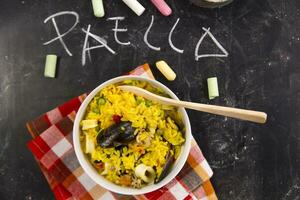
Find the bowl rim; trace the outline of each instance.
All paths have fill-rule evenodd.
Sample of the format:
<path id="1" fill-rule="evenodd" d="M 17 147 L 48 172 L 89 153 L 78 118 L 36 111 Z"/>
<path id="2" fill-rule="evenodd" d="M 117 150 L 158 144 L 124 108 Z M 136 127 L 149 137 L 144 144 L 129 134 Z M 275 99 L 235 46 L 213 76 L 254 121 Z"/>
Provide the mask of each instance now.
<path id="1" fill-rule="evenodd" d="M 85 111 L 89 103 L 100 90 L 109 85 L 117 83 L 128 79 L 135 80 L 145 81 L 153 85 L 162 89 L 169 95 L 174 99 L 179 99 L 168 87 L 161 83 L 155 80 L 146 77 L 134 75 L 124 75 L 126 76 L 121 76 L 110 79 L 104 82 L 95 88 L 85 99 L 80 106 L 75 118 L 73 128 L 73 142 L 75 153 L 80 165 L 90 178 L 96 183 L 108 190 L 119 194 L 128 195 L 139 195 L 151 192 L 156 190 L 166 185 L 174 179 L 181 170 L 186 162 L 191 148 L 191 144 L 192 138 L 190 121 L 186 111 L 183 107 L 178 109 L 182 115 L 182 119 L 184 123 L 186 131 L 185 132 L 185 138 L 186 140 L 184 144 L 180 155 L 175 162 L 172 169 L 169 173 L 163 180 L 156 184 L 151 184 L 139 189 L 132 188 L 120 186 L 108 180 L 102 176 L 98 173 L 87 159 L 83 151 L 82 150 L 79 137 L 81 132 L 80 127 L 80 123 L 85 113 Z"/>

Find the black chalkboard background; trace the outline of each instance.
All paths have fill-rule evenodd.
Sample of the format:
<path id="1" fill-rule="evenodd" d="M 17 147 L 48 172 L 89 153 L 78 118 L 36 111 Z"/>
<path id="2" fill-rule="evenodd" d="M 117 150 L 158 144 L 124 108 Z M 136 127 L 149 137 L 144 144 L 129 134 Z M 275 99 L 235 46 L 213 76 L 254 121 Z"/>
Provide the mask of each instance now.
<path id="1" fill-rule="evenodd" d="M 154 74 L 157 79 L 171 88 L 181 99 L 213 104 L 267 111 L 269 117 L 267 125 L 260 125 L 192 111 L 188 111 L 192 125 L 193 133 L 214 171 L 212 180 L 219 199 L 278 199 L 291 200 L 300 198 L 300 113 L 300 0 L 239 0 L 221 9 L 212 10 L 199 8 L 191 4 L 186 0 L 167 0 L 174 12 L 170 17 L 163 17 L 147 0 L 139 0 L 148 10 L 139 18 L 120 1 L 105 0 L 106 17 L 101 20 L 93 17 L 90 1 L 62 0 L 33 0 L 29 1 L 1 0 L 0 25 L 0 199 L 50 199 L 54 198 L 31 153 L 27 150 L 26 145 L 30 138 L 25 129 L 25 122 L 79 94 L 91 90 L 104 81 L 127 72 L 135 66 L 148 62 L 152 67 L 157 60 L 164 59 L 173 67 L 178 76 L 175 82 L 169 82 L 153 67 Z M 43 24 L 44 19 L 54 13 L 65 10 L 76 11 L 80 16 L 80 24 L 64 40 L 74 56 L 69 58 L 58 41 L 46 47 L 41 44 L 56 36 L 52 24 Z M 194 53 L 196 44 L 203 33 L 202 27 L 211 27 L 211 31 L 230 54 L 228 58 L 205 58 L 195 62 Z M 81 67 L 81 54 L 84 36 L 80 28 L 87 28 L 89 23 L 92 27 L 92 32 L 107 39 L 110 46 L 118 53 L 114 56 L 104 49 L 91 51 L 92 62 L 87 62 L 87 66 Z M 122 41 L 130 40 L 134 44 L 126 48 L 115 43 L 111 30 L 115 24 L 105 19 L 113 16 L 123 16 L 127 18 L 119 24 L 128 28 L 128 33 L 119 34 Z M 50 53 L 58 54 L 60 58 L 57 79 L 43 78 L 45 55 Z M 213 101 L 207 100 L 206 78 L 216 75 L 219 79 L 220 97 Z M 185 50 L 184 54 L 177 53 L 170 48 L 167 41 L 168 33 L 178 17 L 181 19 L 173 35 L 175 45 Z M 150 49 L 143 43 L 143 35 L 151 20 L 151 15 L 155 16 L 154 26 L 149 35 L 150 43 L 163 49 L 159 52 Z M 67 30 L 73 23 L 73 17 L 56 19 L 61 31 Z M 214 52 L 219 51 L 209 39 L 202 44 L 201 52 Z"/>

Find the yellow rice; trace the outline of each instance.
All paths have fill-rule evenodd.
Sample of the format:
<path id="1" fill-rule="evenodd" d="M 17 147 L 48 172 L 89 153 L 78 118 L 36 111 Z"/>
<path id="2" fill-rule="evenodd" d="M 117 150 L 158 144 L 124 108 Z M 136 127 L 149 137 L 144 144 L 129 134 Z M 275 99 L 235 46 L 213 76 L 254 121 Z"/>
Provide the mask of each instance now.
<path id="1" fill-rule="evenodd" d="M 99 121 L 99 126 L 82 132 L 81 137 L 83 150 L 85 145 L 85 137 L 91 137 L 96 145 L 95 151 L 87 155 L 91 163 L 102 161 L 109 169 L 103 174 L 107 179 L 117 184 L 121 184 L 120 179 L 124 173 L 134 176 L 134 169 L 139 164 L 144 164 L 155 169 L 156 177 L 159 177 L 166 162 L 166 157 L 169 151 L 174 154 L 176 159 L 179 156 L 181 147 L 185 140 L 179 128 L 172 118 L 167 115 L 166 112 L 172 112 L 177 113 L 177 109 L 170 106 L 165 106 L 153 101 L 147 100 L 141 97 L 128 92 L 124 92 L 117 88 L 117 85 L 110 85 L 99 92 L 88 105 L 85 116 L 83 120 L 90 119 L 95 119 Z M 136 130 L 136 139 L 120 150 L 115 149 L 114 147 L 106 148 L 100 147 L 97 143 L 96 137 L 100 131 L 109 127 L 115 124 L 111 116 L 116 115 L 122 116 L 121 121 L 131 121 L 133 126 Z M 164 95 L 162 91 L 144 82 L 130 80 L 123 83 L 137 86 L 159 94 Z M 105 99 L 105 104 L 99 105 L 99 98 Z M 103 171 L 98 170 L 101 174 Z"/>

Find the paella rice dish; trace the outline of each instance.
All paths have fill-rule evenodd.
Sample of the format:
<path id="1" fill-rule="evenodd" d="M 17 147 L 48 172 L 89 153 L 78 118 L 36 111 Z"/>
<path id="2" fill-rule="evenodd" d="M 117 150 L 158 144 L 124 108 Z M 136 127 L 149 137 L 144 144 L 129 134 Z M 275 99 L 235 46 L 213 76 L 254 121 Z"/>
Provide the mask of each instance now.
<path id="1" fill-rule="evenodd" d="M 167 176 L 175 161 L 180 155 L 182 146 L 185 142 L 184 134 L 185 130 L 180 116 L 176 107 L 163 105 L 154 101 L 148 100 L 142 97 L 129 92 L 125 92 L 119 89 L 117 85 L 133 85 L 163 96 L 167 96 L 161 89 L 153 87 L 149 83 L 136 80 L 127 80 L 120 83 L 107 86 L 100 91 L 90 102 L 80 123 L 81 134 L 80 135 L 81 148 L 90 162 L 100 175 L 104 176 L 108 180 L 118 185 L 135 188 L 141 188 L 147 185 L 157 183 Z"/>

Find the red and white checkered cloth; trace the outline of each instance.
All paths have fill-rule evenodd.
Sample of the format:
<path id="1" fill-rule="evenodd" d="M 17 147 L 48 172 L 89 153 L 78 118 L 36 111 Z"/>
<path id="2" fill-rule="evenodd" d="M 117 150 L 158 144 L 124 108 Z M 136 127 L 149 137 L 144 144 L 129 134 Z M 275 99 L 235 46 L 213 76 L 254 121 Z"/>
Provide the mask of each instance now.
<path id="1" fill-rule="evenodd" d="M 162 200 L 183 199 L 202 199 L 215 200 L 217 197 L 209 180 L 213 173 L 195 140 L 192 141 L 192 147 L 187 162 L 179 174 L 170 183 L 156 191 L 142 195 L 134 196 L 121 195 L 109 191 L 96 184 L 82 169 L 77 159 L 73 148 L 72 139 L 72 133 L 73 123 L 76 113 L 82 102 L 85 98 L 86 94 L 79 96 L 27 123 L 27 127 L 33 139 L 28 144 L 29 149 L 32 151 L 57 200 L 72 199 L 88 200 L 91 199 L 99 199 L 104 200 L 109 199 L 132 200 L 136 199 L 141 200 L 151 200 L 158 199 Z M 148 64 L 145 64 L 129 73 L 154 78 Z"/>

